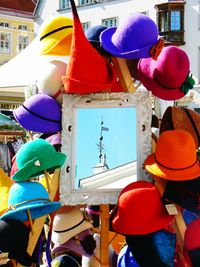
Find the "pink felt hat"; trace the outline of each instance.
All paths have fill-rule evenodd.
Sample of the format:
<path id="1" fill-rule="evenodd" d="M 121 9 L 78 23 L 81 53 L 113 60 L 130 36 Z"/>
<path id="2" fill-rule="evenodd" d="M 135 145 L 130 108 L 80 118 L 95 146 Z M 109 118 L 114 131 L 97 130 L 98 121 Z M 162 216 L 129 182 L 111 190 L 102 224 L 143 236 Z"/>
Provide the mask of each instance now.
<path id="1" fill-rule="evenodd" d="M 151 91 L 156 96 L 161 99 L 168 100 L 176 100 L 184 97 L 188 90 L 193 88 L 194 82 L 192 78 L 189 74 L 190 64 L 189 59 L 185 51 L 178 47 L 174 46 L 168 46 L 163 48 L 163 49 L 158 57 L 157 62 L 151 58 L 140 59 L 138 63 L 137 70 L 139 79 L 147 89 Z"/>

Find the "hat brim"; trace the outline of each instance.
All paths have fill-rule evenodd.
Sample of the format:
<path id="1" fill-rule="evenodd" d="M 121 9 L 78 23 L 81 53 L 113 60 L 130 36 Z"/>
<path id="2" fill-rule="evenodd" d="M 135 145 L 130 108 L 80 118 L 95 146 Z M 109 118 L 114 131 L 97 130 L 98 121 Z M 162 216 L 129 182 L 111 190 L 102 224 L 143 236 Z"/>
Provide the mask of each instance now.
<path id="1" fill-rule="evenodd" d="M 61 152 L 56 152 L 55 150 L 54 154 L 41 157 L 34 158 L 30 161 L 27 163 L 12 176 L 12 179 L 18 182 L 24 181 L 30 179 L 28 178 L 33 178 L 42 174 L 44 174 L 45 169 L 48 172 L 53 171 L 58 168 L 62 167 L 65 162 L 66 158 L 67 158 L 65 154 Z M 37 166 L 33 163 L 37 161 L 41 162 L 40 163 L 40 166 Z"/>
<path id="2" fill-rule="evenodd" d="M 69 231 L 64 232 L 60 233 L 56 233 L 53 229 L 51 238 L 53 243 L 58 245 L 62 245 L 74 236 L 87 229 L 92 228 L 92 224 L 89 221 L 85 220 L 84 220 L 80 225 Z"/>
<path id="3" fill-rule="evenodd" d="M 20 207 L 16 207 L 16 209 L 14 210 L 10 210 L 3 214 L 0 218 L 1 220 L 6 219 L 14 219 L 18 220 L 22 222 L 28 221 L 29 219 L 27 210 L 29 210 L 31 215 L 31 219 L 33 220 L 42 216 L 47 215 L 59 209 L 61 205 L 61 203 L 59 202 L 53 201 L 55 202 L 50 202 L 46 204 L 44 203 L 38 203 L 26 205 Z"/>
<path id="4" fill-rule="evenodd" d="M 102 45 L 103 48 L 112 55 L 116 57 L 124 58 L 128 59 L 141 58 L 147 58 L 151 57 L 150 52 L 151 47 L 157 43 L 157 41 L 162 37 L 158 36 L 157 40 L 153 43 L 148 45 L 149 46 L 141 47 L 141 48 L 130 51 L 125 52 L 115 46 L 112 41 L 112 37 L 115 32 L 116 32 L 117 28 L 118 27 L 110 27 L 103 31 L 100 35 L 100 41 Z"/>
<path id="5" fill-rule="evenodd" d="M 166 180 L 181 181 L 194 179 L 198 177 L 199 177 L 200 171 L 200 165 L 198 159 L 197 161 L 192 167 L 185 169 L 174 170 L 166 168 L 158 164 L 155 160 L 154 153 L 147 157 L 144 163 L 145 169 L 150 173 L 161 178 L 168 179 Z"/>
<path id="6" fill-rule="evenodd" d="M 185 95 L 181 90 L 181 88 L 167 88 L 158 84 L 154 78 L 154 69 L 155 71 L 157 65 L 157 61 L 156 61 L 151 58 L 147 58 L 143 59 L 140 59 L 138 63 L 137 70 L 137 74 L 140 81 L 146 88 L 148 90 L 152 92 L 154 96 L 156 96 L 161 99 L 166 100 L 176 100 L 181 98 L 185 96 Z"/>
<path id="7" fill-rule="evenodd" d="M 55 122 L 43 119 L 29 112 L 21 105 L 21 106 L 14 110 L 13 113 L 14 116 L 16 120 L 21 126 L 27 130 L 37 132 L 43 133 L 50 132 L 54 133 L 55 132 L 61 131 L 61 121 L 59 122 Z"/>

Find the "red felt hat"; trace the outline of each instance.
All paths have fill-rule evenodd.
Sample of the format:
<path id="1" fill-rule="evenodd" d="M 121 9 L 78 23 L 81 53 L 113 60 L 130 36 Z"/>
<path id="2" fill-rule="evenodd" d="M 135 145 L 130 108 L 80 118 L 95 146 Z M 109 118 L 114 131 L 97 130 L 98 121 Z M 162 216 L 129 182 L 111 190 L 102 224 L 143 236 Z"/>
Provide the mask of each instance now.
<path id="1" fill-rule="evenodd" d="M 70 0 L 73 14 L 74 25 L 72 37 L 71 51 L 70 58 L 66 71 L 66 76 L 62 77 L 64 85 L 65 91 L 68 93 L 75 93 L 79 94 L 94 93 L 109 89 L 116 83 L 117 78 L 116 73 L 114 68 L 104 57 L 100 55 L 87 39 L 84 33 L 75 5 L 74 0 Z"/>
<path id="2" fill-rule="evenodd" d="M 185 232 L 184 241 L 184 245 L 187 250 L 193 250 L 199 248 L 200 248 L 200 237 L 199 239 L 200 233 L 200 219 L 195 219 L 197 220 L 193 220 L 187 227 Z"/>
<path id="3" fill-rule="evenodd" d="M 139 235 L 148 234 L 159 230 L 163 228 L 169 224 L 173 218 L 173 216 L 168 215 L 167 211 L 164 206 L 161 200 L 161 196 L 157 188 L 151 183 L 147 181 L 137 181 L 132 183 L 131 183 L 122 190 L 119 196 L 118 201 L 118 206 L 116 215 L 112 218 L 112 226 L 114 231 L 121 234 L 126 235 Z"/>

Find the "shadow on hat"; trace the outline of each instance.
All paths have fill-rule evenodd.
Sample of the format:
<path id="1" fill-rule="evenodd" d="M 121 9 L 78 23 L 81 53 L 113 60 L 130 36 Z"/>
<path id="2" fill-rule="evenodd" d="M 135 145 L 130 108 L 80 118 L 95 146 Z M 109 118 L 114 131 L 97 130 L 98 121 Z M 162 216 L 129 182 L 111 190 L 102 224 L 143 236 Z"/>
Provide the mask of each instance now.
<path id="1" fill-rule="evenodd" d="M 168 215 L 165 207 L 161 200 L 161 195 L 157 188 L 150 182 L 141 180 L 136 182 L 131 183 L 124 188 L 121 192 L 118 198 L 118 202 L 116 210 L 114 213 L 115 214 L 112 218 L 112 227 L 115 232 L 120 233 L 124 235 L 142 235 L 151 233 L 159 230 L 169 225 L 173 218 L 173 216 Z"/>
<path id="2" fill-rule="evenodd" d="M 188 108 L 177 107 L 169 106 L 165 111 L 162 118 L 160 126 L 160 134 L 165 131 L 168 130 L 181 129 L 186 131 L 190 133 L 193 136 L 197 149 L 200 145 L 200 115 L 196 112 Z"/>
<path id="3" fill-rule="evenodd" d="M 28 98 L 23 104 L 13 111 L 13 114 L 16 120 L 21 126 L 27 130 L 37 132 L 43 133 L 50 132 L 57 132 L 61 130 L 61 107 L 57 101 L 53 98 L 45 94 L 37 94 Z"/>
<path id="4" fill-rule="evenodd" d="M 107 90 L 113 86 L 117 79 L 116 73 L 114 68 L 104 57 L 100 55 L 87 39 L 85 35 L 77 12 L 76 7 L 74 0 L 70 0 L 72 9 L 74 24 L 73 32 L 72 37 L 72 46 L 71 53 L 68 65 L 66 71 L 66 75 L 62 77 L 66 93 L 86 94 L 99 92 Z"/>
<path id="5" fill-rule="evenodd" d="M 144 162 L 144 166 L 147 171 L 152 174 L 159 177 L 167 180 L 178 181 L 182 181 L 191 180 L 199 177 L 200 169 L 200 165 L 197 159 L 196 145 L 194 141 L 193 136 L 189 133 L 183 130 L 176 129 L 174 130 L 169 130 L 162 133 L 159 137 L 156 145 L 155 152 L 149 155 Z"/>
<path id="6" fill-rule="evenodd" d="M 58 101 L 59 104 L 62 104 L 62 94 L 63 86 L 62 77 L 65 73 L 66 72 L 67 64 L 61 61 L 57 60 L 52 60 L 52 61 L 44 63 L 43 67 L 39 73 L 37 77 L 37 87 L 40 93 L 42 93 L 50 96 Z"/>
<path id="7" fill-rule="evenodd" d="M 178 205 L 184 209 L 195 212 L 200 215 L 199 199 L 200 185 L 200 179 L 199 177 L 197 178 L 192 180 L 186 181 L 168 181 L 166 185 L 165 190 L 163 195 L 163 199 L 167 200 L 174 203 Z"/>
<path id="8" fill-rule="evenodd" d="M 112 55 L 116 57 L 129 59 L 154 57 L 156 59 L 163 47 L 163 43 L 161 38 L 158 34 L 158 30 L 157 26 L 154 21 L 147 16 L 140 13 L 136 13 L 126 17 L 122 23 L 117 27 L 112 27 L 108 28 L 101 33 L 100 38 L 103 48 L 107 51 Z"/>
<path id="9" fill-rule="evenodd" d="M 88 229 L 92 228 L 92 225 L 88 218 L 85 215 L 78 207 L 74 206 L 69 207 L 67 206 L 62 206 L 57 212 L 53 220 L 52 234 L 51 237 L 52 242 L 59 245 L 63 244 L 73 237 L 85 230 Z"/>
<path id="10" fill-rule="evenodd" d="M 5 220 L 0 220 L 0 251 L 6 253 L 8 252 L 8 259 L 14 259 L 22 265 L 25 266 L 31 266 L 32 262 L 32 257 L 27 253 L 27 249 L 29 240 L 29 230 L 23 223 L 18 220 L 10 219 L 3 219 Z"/>
<path id="11" fill-rule="evenodd" d="M 51 263 L 51 266 L 54 267 L 81 267 L 80 265 L 72 255 L 64 254 L 59 256 L 58 256 L 53 259 Z"/>
<path id="12" fill-rule="evenodd" d="M 44 174 L 45 171 L 50 172 L 55 170 L 56 169 L 62 167 L 66 159 L 66 155 L 65 154 L 61 152 L 57 152 L 54 148 L 48 141 L 38 138 L 38 139 L 31 141 L 28 142 L 22 145 L 18 151 L 16 155 L 16 160 L 18 168 L 18 171 L 13 175 L 12 179 L 18 182 L 28 180 L 28 179 L 36 177 L 42 174 Z"/>
<path id="13" fill-rule="evenodd" d="M 70 55 L 71 43 L 73 27 L 73 20 L 62 15 L 55 15 L 45 20 L 43 24 L 42 24 L 39 32 L 40 44 L 40 54 L 43 55 L 56 55 L 63 56 Z"/>
<path id="14" fill-rule="evenodd" d="M 127 245 L 125 246 L 121 249 L 119 254 L 118 256 L 117 263 L 117 267 L 140 267 L 136 261 L 135 260 L 128 246 Z"/>
<path id="15" fill-rule="evenodd" d="M 176 243 L 176 234 L 167 231 L 163 229 L 146 235 L 126 235 L 126 241 L 128 246 L 134 258 L 139 265 L 139 266 L 146 267 L 152 266 L 161 267 L 174 267 L 174 259 Z"/>
<path id="16" fill-rule="evenodd" d="M 190 70 L 190 65 L 189 58 L 185 51 L 178 47 L 174 46 L 169 46 L 163 48 L 161 52 L 156 61 L 151 58 L 140 59 L 137 66 L 137 74 L 139 79 L 146 89 L 152 92 L 154 96 L 164 100 L 175 100 L 179 99 L 183 97 L 188 93 L 189 89 L 192 89 L 195 83 L 193 79 L 189 74 Z"/>
<path id="17" fill-rule="evenodd" d="M 15 219 L 24 222 L 38 218 L 48 214 L 52 213 L 60 208 L 61 203 L 56 201 L 51 201 L 48 194 L 46 190 L 42 184 L 37 182 L 29 182 L 28 181 L 24 182 L 14 183 L 11 187 L 9 192 L 8 203 L 8 208 L 6 212 L 0 217 L 1 220 L 8 219 Z"/>

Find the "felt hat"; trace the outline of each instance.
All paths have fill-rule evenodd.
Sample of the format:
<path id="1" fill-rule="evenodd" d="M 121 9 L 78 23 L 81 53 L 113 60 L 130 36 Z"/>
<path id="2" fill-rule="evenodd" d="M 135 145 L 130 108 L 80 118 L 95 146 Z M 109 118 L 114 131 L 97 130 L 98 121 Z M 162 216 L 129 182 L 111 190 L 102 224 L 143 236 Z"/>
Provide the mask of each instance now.
<path id="1" fill-rule="evenodd" d="M 61 145 L 61 134 L 60 133 L 56 133 L 56 134 L 51 135 L 44 140 L 48 141 L 51 145 Z"/>
<path id="2" fill-rule="evenodd" d="M 93 235 L 90 229 L 87 229 L 81 232 L 76 235 L 76 238 L 72 238 L 66 241 L 65 243 L 61 244 L 55 244 L 51 252 L 54 254 L 62 253 L 69 250 L 73 252 L 77 255 L 83 255 L 87 257 L 90 257 L 94 252 L 95 247 L 96 249 L 96 243 L 93 237 Z M 85 242 L 85 246 L 84 244 Z"/>
<path id="3" fill-rule="evenodd" d="M 52 60 L 52 61 L 44 63 L 43 67 L 38 75 L 37 80 L 37 85 L 39 92 L 50 96 L 57 100 L 61 105 L 62 102 L 62 88 L 63 86 L 62 77 L 65 73 L 66 72 L 67 64 L 61 61 L 57 60 Z"/>
<path id="4" fill-rule="evenodd" d="M 193 138 L 191 134 L 183 130 L 178 129 L 174 130 L 169 130 L 162 133 L 159 137 L 157 141 L 155 152 L 148 156 L 144 162 L 144 166 L 147 171 L 152 174 L 165 179 L 170 180 L 178 181 L 189 180 L 199 177 L 200 170 L 200 166 L 199 162 L 197 158 L 196 146 Z"/>
<path id="5" fill-rule="evenodd" d="M 37 182 L 31 182 L 25 181 L 27 182 L 14 183 L 11 187 L 9 192 L 8 205 L 8 209 L 0 218 L 2 220 L 9 218 L 10 219 L 15 219 L 24 222 L 29 220 L 28 211 L 30 211 L 31 219 L 33 220 L 35 219 L 51 213 L 57 210 L 61 206 L 61 202 L 51 201 L 49 198 L 49 196 L 46 190 L 42 184 Z"/>
<path id="6" fill-rule="evenodd" d="M 162 118 L 160 126 L 160 134 L 165 131 L 168 130 L 181 129 L 189 132 L 193 137 L 197 148 L 200 146 L 200 117 L 199 113 L 188 108 L 169 106 L 165 111 Z"/>
<path id="7" fill-rule="evenodd" d="M 54 132 L 61 131 L 61 107 L 56 100 L 49 96 L 45 94 L 37 94 L 28 98 L 23 104 L 13 111 L 13 114 L 15 118 L 20 125 L 27 130 L 32 131 L 43 133 L 48 132 Z"/>
<path id="8" fill-rule="evenodd" d="M 114 231 L 121 234 L 126 235 L 139 235 L 146 234 L 157 231 L 162 228 L 163 228 L 169 224 L 173 218 L 173 216 L 168 215 L 164 205 L 161 200 L 161 196 L 157 188 L 151 183 L 147 181 L 136 181 L 126 186 L 121 192 L 118 198 L 117 211 L 115 215 L 112 219 L 112 226 Z"/>
<path id="9" fill-rule="evenodd" d="M 138 77 L 142 84 L 156 96 L 161 99 L 166 100 L 176 100 L 181 98 L 187 94 L 188 90 L 193 88 L 194 82 L 193 77 L 189 76 L 190 66 L 189 58 L 185 51 L 180 48 L 176 46 L 168 46 L 163 48 L 159 56 L 158 57 L 157 61 L 153 60 L 152 58 L 140 59 L 137 66 L 137 73 Z"/>
<path id="10" fill-rule="evenodd" d="M 71 43 L 73 27 L 73 20 L 62 15 L 58 15 L 47 18 L 41 26 L 39 33 L 40 43 L 40 54 L 43 55 L 56 55 L 63 56 L 70 55 Z"/>
<path id="11" fill-rule="evenodd" d="M 198 215 L 195 214 L 195 213 L 185 209 L 184 211 L 183 209 L 182 215 L 184 220 L 186 224 L 187 225 L 188 225 L 194 220 L 198 219 Z"/>
<path id="12" fill-rule="evenodd" d="M 25 266 L 30 266 L 32 263 L 32 257 L 27 253 L 27 249 L 29 240 L 29 230 L 21 221 L 12 219 L 3 219 L 5 220 L 0 220 L 0 251 L 6 253 L 8 253 L 8 258 L 10 259 L 14 259 L 22 265 Z"/>
<path id="13" fill-rule="evenodd" d="M 19 182 L 20 181 L 29 180 L 27 179 L 31 178 L 44 174 L 45 169 L 48 173 L 49 172 L 61 167 L 64 163 L 66 159 L 66 155 L 65 154 L 60 152 L 56 152 L 56 151 L 52 145 L 47 141 L 39 138 L 39 139 L 34 140 L 26 143 L 21 146 L 16 155 L 16 160 L 18 167 L 18 171 L 13 175 L 12 179 Z"/>
<path id="14" fill-rule="evenodd" d="M 51 265 L 53 267 L 67 267 L 65 266 L 74 267 L 80 267 L 79 263 L 76 261 L 75 257 L 71 256 L 73 255 L 64 254 L 62 255 L 60 255 L 56 257 L 52 260 Z"/>
<path id="15" fill-rule="evenodd" d="M 8 198 L 10 187 L 12 186 L 13 182 L 7 174 L 0 168 L 0 204 L 1 202 L 0 209 L 0 215 L 2 215 L 8 207 Z"/>
<path id="16" fill-rule="evenodd" d="M 139 265 L 139 266 L 146 267 L 152 266 L 161 267 L 174 267 L 174 258 L 176 247 L 176 234 L 162 229 L 160 230 L 149 234 L 143 235 L 130 235 L 126 236 L 126 241 L 129 248 L 134 258 Z"/>
<path id="17" fill-rule="evenodd" d="M 120 250 L 117 260 L 117 267 L 140 267 L 136 261 L 135 260 L 128 246 L 127 245 L 125 246 Z"/>
<path id="18" fill-rule="evenodd" d="M 158 29 L 156 23 L 152 19 L 145 15 L 140 13 L 134 13 L 134 14 L 127 16 L 121 24 L 117 27 L 111 27 L 103 31 L 100 36 L 102 47 L 112 55 L 116 57 L 129 59 L 138 58 L 147 58 L 152 56 L 151 51 L 156 51 L 157 56 L 162 48 L 159 42 L 160 38 L 158 34 Z"/>
<path id="19" fill-rule="evenodd" d="M 68 207 L 64 206 L 59 209 L 59 210 L 55 216 L 53 222 L 52 234 L 51 239 L 54 244 L 63 244 L 74 236 L 87 229 L 92 228 L 92 225 L 87 218 L 86 219 L 82 211 L 81 210 L 75 206 L 74 206 L 69 209 Z"/>
<path id="20" fill-rule="evenodd" d="M 93 43 L 97 43 L 100 44 L 100 34 L 106 29 L 108 28 L 102 25 L 96 25 L 90 28 L 85 31 L 85 35 L 89 42 Z"/>
<path id="21" fill-rule="evenodd" d="M 184 247 L 188 250 L 192 250 L 198 248 L 200 248 L 200 237 L 199 239 L 200 233 L 200 220 L 199 218 L 194 220 L 187 226 L 184 237 Z"/>
<path id="22" fill-rule="evenodd" d="M 186 181 L 168 181 L 166 185 L 164 193 L 162 197 L 164 199 L 177 204 L 184 209 L 199 213 L 200 214 L 199 206 L 199 202 L 200 182 L 200 177 L 198 177 L 198 178 Z"/>
<path id="23" fill-rule="evenodd" d="M 70 57 L 65 76 L 63 76 L 63 81 L 66 93 L 74 93 L 81 94 L 94 93 L 109 89 L 116 82 L 117 78 L 116 73 L 114 68 L 104 57 L 100 55 L 87 39 L 84 33 L 81 23 L 79 19 L 74 0 L 70 0 L 71 4 L 74 22 L 74 26 L 72 40 L 71 56 Z"/>

